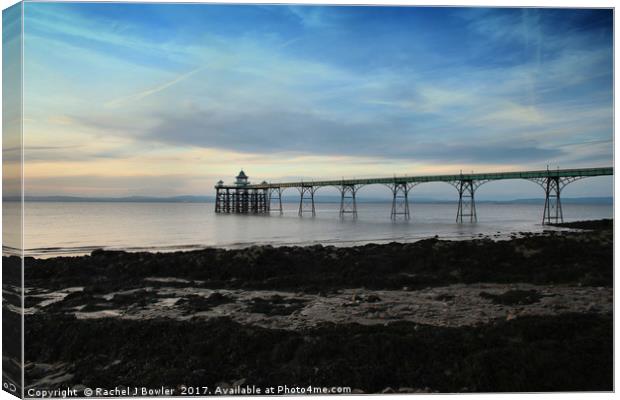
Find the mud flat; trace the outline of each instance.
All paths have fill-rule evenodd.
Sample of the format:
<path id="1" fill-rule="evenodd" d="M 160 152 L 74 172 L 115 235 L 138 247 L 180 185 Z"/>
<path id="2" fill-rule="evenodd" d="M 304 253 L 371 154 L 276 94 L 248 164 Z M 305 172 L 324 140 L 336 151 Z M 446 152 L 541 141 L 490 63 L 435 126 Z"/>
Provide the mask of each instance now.
<path id="1" fill-rule="evenodd" d="M 395 243 L 345 248 L 325 246 L 297 247 L 253 247 L 235 250 L 207 249 L 199 251 L 155 254 L 96 251 L 89 256 L 26 260 L 26 388 L 60 388 L 169 387 L 179 391 L 182 385 L 230 388 L 250 386 L 351 387 L 355 393 L 426 392 L 612 390 L 613 221 L 600 221 L 537 235 L 521 232 L 512 240 L 495 241 L 485 238 L 466 241 L 427 240 L 405 244 Z"/>

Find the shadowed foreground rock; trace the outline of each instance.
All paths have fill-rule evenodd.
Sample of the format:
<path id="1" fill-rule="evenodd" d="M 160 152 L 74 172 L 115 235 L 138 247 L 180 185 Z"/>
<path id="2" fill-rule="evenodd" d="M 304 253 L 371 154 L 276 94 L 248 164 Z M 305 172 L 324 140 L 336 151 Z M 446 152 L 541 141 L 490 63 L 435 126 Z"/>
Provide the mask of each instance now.
<path id="1" fill-rule="evenodd" d="M 119 385 L 169 386 L 230 384 L 241 379 L 248 385 L 348 386 L 372 393 L 388 387 L 396 388 L 405 387 L 445 392 L 482 391 L 612 391 L 612 315 L 565 314 L 552 317 L 527 317 L 470 328 L 442 328 L 398 322 L 384 326 L 340 325 L 328 324 L 302 331 L 275 330 L 237 324 L 225 318 L 215 320 L 182 322 L 169 320 L 123 321 L 117 319 L 77 320 L 73 318 L 29 317 L 27 323 L 27 359 L 50 363 L 66 363 L 72 366 L 66 371 L 75 375 L 70 383 L 96 387 L 112 387 Z"/>
<path id="2" fill-rule="evenodd" d="M 398 391 L 476 392 L 563 391 L 613 391 L 613 330 L 611 313 L 613 277 L 613 234 L 610 222 L 584 224 L 594 231 L 554 232 L 495 242 L 488 239 L 450 242 L 433 239 L 407 244 L 370 245 L 347 248 L 323 247 L 254 247 L 238 250 L 208 249 L 200 251 L 161 254 L 96 251 L 89 256 L 26 260 L 27 304 L 32 312 L 26 316 L 26 386 L 41 388 L 140 386 L 177 388 L 181 385 L 346 386 L 368 393 L 382 392 L 388 387 Z M 335 310 L 349 315 L 376 308 L 390 311 L 389 320 L 379 320 L 381 313 L 361 314 L 361 319 L 336 323 L 306 317 L 305 323 L 291 327 L 286 321 L 303 321 L 295 315 L 306 307 L 346 296 L 350 298 Z M 458 310 L 478 317 L 470 325 L 450 325 Z M 219 314 L 214 309 L 237 305 L 249 315 L 243 324 L 234 312 Z M 433 311 L 435 325 L 405 319 L 415 317 L 418 310 Z M 427 296 L 411 297 L 420 304 L 408 304 L 410 315 L 398 302 L 413 292 Z M 527 315 L 527 311 L 544 304 L 544 314 Z M 11 269 L 10 257 L 3 265 Z M 280 325 L 267 323 L 278 319 Z"/>

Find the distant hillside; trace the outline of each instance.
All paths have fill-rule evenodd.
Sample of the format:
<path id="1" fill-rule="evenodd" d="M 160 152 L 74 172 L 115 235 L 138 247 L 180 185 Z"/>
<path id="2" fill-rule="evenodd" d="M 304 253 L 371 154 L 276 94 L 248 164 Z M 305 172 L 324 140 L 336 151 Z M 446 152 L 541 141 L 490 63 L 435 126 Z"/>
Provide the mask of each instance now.
<path id="1" fill-rule="evenodd" d="M 25 198 L 26 202 L 135 202 L 146 203 L 155 202 L 178 203 L 195 203 L 214 202 L 214 196 L 200 196 L 182 195 L 184 196 L 164 197 L 136 196 L 120 197 L 90 197 L 68 196 L 26 196 Z M 9 201 L 17 201 L 18 199 L 14 198 L 10 198 Z"/>
<path id="2" fill-rule="evenodd" d="M 184 196 L 162 197 L 140 196 L 114 197 L 91 197 L 69 196 L 26 196 L 26 202 L 122 202 L 145 203 L 210 203 L 214 202 L 214 196 L 204 196 L 182 195 Z M 613 197 L 580 197 L 574 198 L 568 197 L 562 199 L 562 204 L 590 204 L 613 205 Z M 508 204 L 544 204 L 544 198 L 527 198 L 525 199 L 501 200 L 476 199 L 477 203 Z M 458 199 L 456 198 L 451 200 L 427 198 L 410 198 L 410 202 L 421 203 L 455 203 Z M 357 203 L 390 203 L 392 199 L 380 198 L 369 198 L 361 197 L 357 199 Z M 337 203 L 341 200 L 339 196 L 317 196 L 315 198 L 316 203 Z M 290 203 L 294 203 L 299 202 L 299 196 L 283 196 L 283 202 Z M 3 201 L 19 201 L 18 197 L 5 197 Z"/>
<path id="3" fill-rule="evenodd" d="M 582 197 L 574 198 L 568 197 L 566 198 L 561 198 L 561 202 L 564 204 L 592 204 L 613 205 L 613 197 Z M 529 198 L 527 199 L 520 199 L 501 201 L 476 201 L 481 203 L 484 202 L 491 203 L 514 204 L 516 203 L 521 204 L 544 204 L 544 198 Z"/>

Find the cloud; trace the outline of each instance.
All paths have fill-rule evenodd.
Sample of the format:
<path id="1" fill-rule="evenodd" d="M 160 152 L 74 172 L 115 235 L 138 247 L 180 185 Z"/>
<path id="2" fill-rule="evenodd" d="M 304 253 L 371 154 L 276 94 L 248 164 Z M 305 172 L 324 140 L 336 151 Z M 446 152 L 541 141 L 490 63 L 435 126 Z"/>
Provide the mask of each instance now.
<path id="1" fill-rule="evenodd" d="M 298 6 L 288 6 L 288 10 L 295 16 L 296 16 L 303 25 L 310 28 L 323 28 L 327 27 L 331 25 L 329 20 L 330 18 L 325 8 L 318 7 Z"/>
<path id="2" fill-rule="evenodd" d="M 580 57 L 571 52 L 537 65 L 526 63 L 511 68 L 489 67 L 479 70 L 467 66 L 455 67 L 452 75 L 427 77 L 396 70 L 362 74 L 349 72 L 326 64 L 304 63 L 276 54 L 267 59 L 268 51 L 256 45 L 251 54 L 263 62 L 252 66 L 249 75 L 237 75 L 234 68 L 219 72 L 212 80 L 220 83 L 201 91 L 212 100 L 208 105 L 194 103 L 188 108 L 157 114 L 158 122 L 144 133 L 144 140 L 154 140 L 173 145 L 216 148 L 245 152 L 346 155 L 390 159 L 475 162 L 539 163 L 549 159 L 577 159 L 571 155 L 574 150 L 558 147 L 564 142 L 573 140 L 587 131 L 593 138 L 610 137 L 612 115 L 609 102 L 589 96 L 587 105 L 571 86 L 576 84 L 578 93 L 583 90 L 578 84 L 598 79 L 597 74 L 583 75 L 580 71 L 590 69 L 601 71 L 602 50 L 597 49 L 583 50 Z M 528 93 L 533 69 L 540 80 L 534 89 L 541 95 L 535 100 Z M 554 92 L 564 90 L 564 97 L 556 98 Z M 573 81 L 567 79 L 575 74 L 580 76 Z M 597 133 L 592 130 L 594 126 L 601 127 Z M 459 145 L 465 139 L 469 144 Z"/>
<path id="3" fill-rule="evenodd" d="M 278 8 L 275 12 L 253 14 L 252 7 L 218 8 L 218 13 L 183 19 L 183 26 L 175 25 L 174 7 L 168 24 L 149 24 L 148 17 L 130 24 L 129 15 L 119 14 L 117 25 L 110 15 L 93 19 L 51 5 L 31 15 L 26 90 L 31 144 L 40 147 L 29 154 L 43 162 L 92 159 L 106 173 L 104 160 L 138 158 L 147 169 L 161 167 L 161 160 L 149 155 L 159 152 L 175 153 L 211 151 L 223 154 L 216 163 L 222 168 L 238 162 L 244 154 L 258 170 L 267 158 L 271 163 L 260 173 L 290 175 L 305 162 L 304 175 L 321 163 L 317 157 L 328 157 L 346 171 L 385 171 L 381 165 L 442 170 L 457 164 L 527 167 L 556 163 L 573 166 L 611 163 L 612 151 L 603 141 L 612 139 L 612 50 L 598 19 L 586 29 L 574 10 L 562 15 L 534 10 L 486 9 L 424 13 L 415 8 L 402 8 L 395 14 L 380 10 L 313 7 Z M 78 144 L 93 149 L 81 151 L 82 158 L 46 145 L 52 136 L 56 146 Z M 238 16 L 241 11 L 248 25 L 228 28 L 218 22 Z M 152 31 L 171 40 L 153 40 Z M 207 166 L 207 156 L 193 163 Z"/>
<path id="4" fill-rule="evenodd" d="M 424 137 L 416 140 L 410 126 L 398 121 L 348 122 L 328 119 L 313 113 L 274 112 L 246 113 L 240 111 L 232 114 L 200 112 L 183 115 L 163 115 L 161 123 L 147 133 L 149 138 L 173 145 L 180 145 L 227 149 L 244 152 L 343 155 L 443 162 L 447 160 L 471 163 L 480 161 L 491 162 L 500 161 L 518 163 L 538 162 L 562 154 L 559 149 L 547 149 L 535 143 L 523 144 L 509 139 L 488 143 L 483 142 L 465 145 L 448 141 L 434 140 Z"/>
<path id="5" fill-rule="evenodd" d="M 186 73 L 180 75 L 173 79 L 169 81 L 151 88 L 142 91 L 134 94 L 115 99 L 109 101 L 104 104 L 107 107 L 117 107 L 122 105 L 126 103 L 138 101 L 143 99 L 147 97 L 165 90 L 166 89 L 185 80 L 195 74 L 206 69 L 208 67 L 204 66 L 190 71 Z"/>
<path id="6" fill-rule="evenodd" d="M 32 39 L 45 39 L 80 49 L 89 53 L 101 53 L 107 57 L 116 59 L 139 66 L 148 66 L 158 69 L 167 69 L 167 67 L 178 67 L 186 65 L 187 57 L 183 47 L 175 46 L 174 40 L 164 41 L 158 40 L 154 34 L 157 30 L 157 25 L 149 32 L 141 31 L 142 24 L 137 21 L 128 21 L 108 13 L 93 12 L 87 13 L 89 5 L 80 6 L 75 4 L 61 3 L 31 3 L 25 5 L 24 18 L 28 36 Z M 111 5 L 110 10 L 118 6 Z"/>
<path id="7" fill-rule="evenodd" d="M 303 37 L 296 37 L 286 41 L 279 46 L 280 49 L 283 49 L 301 41 L 302 39 L 303 41 Z"/>

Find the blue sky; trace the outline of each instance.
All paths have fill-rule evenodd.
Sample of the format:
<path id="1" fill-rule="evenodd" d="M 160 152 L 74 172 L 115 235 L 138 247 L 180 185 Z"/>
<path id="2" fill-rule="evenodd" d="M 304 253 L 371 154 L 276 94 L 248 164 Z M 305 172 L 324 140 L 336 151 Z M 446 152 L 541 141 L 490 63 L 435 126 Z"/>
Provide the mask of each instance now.
<path id="1" fill-rule="evenodd" d="M 80 3 L 31 3 L 25 3 L 25 137 L 28 191 L 33 194 L 122 195 L 209 194 L 219 178 L 230 179 L 242 167 L 255 180 L 329 178 L 489 171 L 611 165 L 613 161 L 612 10 L 563 9 L 282 6 Z M 534 184 L 490 184 L 486 197 L 520 197 L 540 191 Z M 575 183 L 574 195 L 612 195 L 611 177 Z M 428 188 L 426 195 L 448 196 L 454 188 Z"/>

